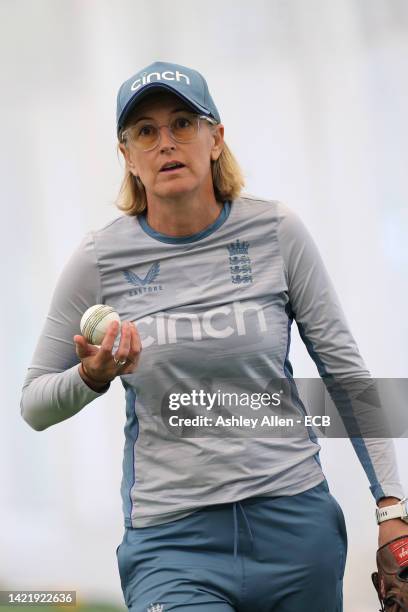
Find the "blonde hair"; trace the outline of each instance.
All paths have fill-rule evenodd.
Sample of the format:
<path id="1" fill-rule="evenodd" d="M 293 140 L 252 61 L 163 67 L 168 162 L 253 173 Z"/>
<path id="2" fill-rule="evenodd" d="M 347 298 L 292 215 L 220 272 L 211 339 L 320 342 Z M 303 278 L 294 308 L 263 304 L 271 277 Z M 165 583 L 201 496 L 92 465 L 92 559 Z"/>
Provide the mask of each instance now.
<path id="1" fill-rule="evenodd" d="M 224 140 L 222 152 L 217 160 L 211 160 L 211 168 L 215 197 L 218 201 L 233 200 L 239 196 L 241 191 L 244 186 L 244 180 L 242 171 L 236 159 L 227 145 Z M 115 201 L 115 205 L 127 215 L 134 216 L 143 213 L 147 207 L 147 201 L 146 192 L 143 184 L 139 177 L 135 177 L 126 166 L 124 175 L 117 199 Z M 120 152 L 119 142 L 116 149 Z"/>

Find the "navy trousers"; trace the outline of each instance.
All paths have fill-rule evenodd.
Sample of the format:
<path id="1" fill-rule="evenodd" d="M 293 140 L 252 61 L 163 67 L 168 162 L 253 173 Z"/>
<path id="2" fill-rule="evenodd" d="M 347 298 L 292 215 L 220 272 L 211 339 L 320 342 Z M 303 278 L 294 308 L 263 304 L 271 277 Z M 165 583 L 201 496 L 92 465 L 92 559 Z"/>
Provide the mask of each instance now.
<path id="1" fill-rule="evenodd" d="M 302 493 L 292 496 L 268 497 L 254 497 L 236 502 L 208 506 L 184 518 L 156 526 L 141 528 L 126 528 L 122 542 L 116 551 L 122 588 L 127 607 L 132 612 L 305 612 L 343 612 L 342 584 L 347 552 L 347 535 L 343 513 L 325 481 Z"/>

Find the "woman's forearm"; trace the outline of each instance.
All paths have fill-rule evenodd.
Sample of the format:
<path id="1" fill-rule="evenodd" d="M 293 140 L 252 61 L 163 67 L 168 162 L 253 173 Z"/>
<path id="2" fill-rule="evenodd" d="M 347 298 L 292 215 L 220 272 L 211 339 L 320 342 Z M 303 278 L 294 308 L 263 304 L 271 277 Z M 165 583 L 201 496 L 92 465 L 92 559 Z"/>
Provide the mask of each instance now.
<path id="1" fill-rule="evenodd" d="M 98 390 L 91 388 L 81 376 L 78 364 L 63 372 L 45 374 L 37 377 L 30 381 L 23 387 L 21 403 L 20 404 L 22 417 L 34 430 L 41 431 L 52 425 L 67 419 L 80 411 L 83 407 L 108 390 L 110 385 L 104 385 L 102 389 Z"/>

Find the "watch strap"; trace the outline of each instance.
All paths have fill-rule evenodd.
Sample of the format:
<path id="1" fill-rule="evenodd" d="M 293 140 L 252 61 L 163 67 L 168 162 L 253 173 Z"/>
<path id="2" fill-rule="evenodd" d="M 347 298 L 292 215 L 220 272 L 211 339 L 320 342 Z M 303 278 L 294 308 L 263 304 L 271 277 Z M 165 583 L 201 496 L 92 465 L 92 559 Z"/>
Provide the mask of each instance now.
<path id="1" fill-rule="evenodd" d="M 401 501 L 396 504 L 382 507 L 383 508 L 376 508 L 376 515 L 377 523 L 379 524 L 387 520 L 398 518 L 400 518 L 406 522 L 408 522 L 408 498 L 404 497 Z"/>

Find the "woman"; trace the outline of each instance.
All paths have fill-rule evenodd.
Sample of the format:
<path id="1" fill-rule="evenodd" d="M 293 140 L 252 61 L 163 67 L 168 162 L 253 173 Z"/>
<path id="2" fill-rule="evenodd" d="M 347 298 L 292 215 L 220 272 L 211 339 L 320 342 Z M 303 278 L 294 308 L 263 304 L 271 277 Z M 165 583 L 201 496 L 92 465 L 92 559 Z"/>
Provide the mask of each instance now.
<path id="1" fill-rule="evenodd" d="M 313 600 L 313 612 L 342 611 L 342 582 L 348 546 L 343 511 L 330 493 L 319 459 L 320 446 L 308 427 L 288 438 L 227 430 L 214 433 L 211 424 L 200 422 L 200 432 L 182 422 L 180 415 L 210 416 L 211 390 L 228 389 L 236 394 L 269 389 L 272 380 L 289 385 L 287 409 L 302 417 L 305 411 L 296 389 L 289 354 L 291 323 L 295 318 L 302 338 L 325 383 L 330 376 L 369 378 L 317 249 L 302 222 L 285 204 L 239 195 L 243 184 L 239 167 L 224 141 L 224 128 L 203 76 L 186 66 L 155 62 L 127 80 L 118 90 L 117 133 L 126 168 L 118 207 L 125 213 L 96 232 L 89 232 L 63 271 L 23 389 L 22 415 L 37 431 L 70 417 L 106 390 L 118 374 L 126 391 L 126 436 L 121 489 L 126 531 L 117 552 L 123 593 L 129 610 L 157 612 L 173 610 L 303 612 Z M 391 441 L 370 439 L 354 445 L 370 480 L 372 493 L 379 505 L 395 504 L 402 496 Z M 123 323 L 119 340 L 117 324 L 112 323 L 100 348 L 89 345 L 77 332 L 83 311 L 95 303 L 107 303 L 117 310 Z M 380 545 L 407 532 L 408 527 L 400 518 L 380 524 Z M 171 404 L 176 398 L 183 411 Z"/>

